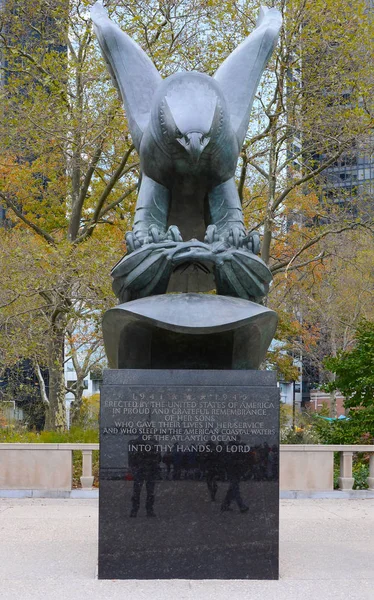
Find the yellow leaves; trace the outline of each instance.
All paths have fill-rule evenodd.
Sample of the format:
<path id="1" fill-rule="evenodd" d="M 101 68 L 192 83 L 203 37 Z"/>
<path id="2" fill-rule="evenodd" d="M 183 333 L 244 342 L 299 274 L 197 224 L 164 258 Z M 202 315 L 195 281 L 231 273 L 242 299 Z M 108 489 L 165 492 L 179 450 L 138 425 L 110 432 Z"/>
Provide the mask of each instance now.
<path id="1" fill-rule="evenodd" d="M 300 215 L 303 218 L 304 222 L 310 222 L 316 215 L 316 213 L 320 211 L 320 199 L 314 190 L 307 190 L 300 188 L 295 188 L 288 196 L 282 211 L 284 216 L 288 217 Z"/>
<path id="2" fill-rule="evenodd" d="M 267 362 L 271 365 L 277 370 L 278 374 L 278 379 L 286 381 L 293 381 L 298 380 L 300 376 L 298 368 L 293 364 L 293 357 L 288 354 L 285 347 L 281 347 L 272 350 L 268 352 L 267 358 Z"/>
<path id="3" fill-rule="evenodd" d="M 285 340 L 290 337 L 294 337 L 300 335 L 302 330 L 301 324 L 297 321 L 292 313 L 290 313 L 283 308 L 278 306 L 273 308 L 277 310 L 279 320 L 277 330 L 277 339 L 281 340 Z"/>
<path id="4" fill-rule="evenodd" d="M 23 157 L 19 158 L 3 155 L 0 164 L 0 178 L 3 182 L 1 190 L 15 200 L 17 207 L 45 230 L 50 232 L 66 225 L 66 209 L 64 200 L 66 196 L 66 177 L 62 168 L 60 157 L 49 152 L 31 161 Z"/>
<path id="5" fill-rule="evenodd" d="M 343 233 L 339 236 L 325 239 L 322 245 L 328 257 L 316 265 L 308 265 L 283 280 L 281 275 L 277 277 L 270 296 L 270 306 L 281 313 L 278 334 L 281 340 L 287 339 L 286 348 L 292 349 L 297 348 L 305 356 L 309 356 L 317 364 L 321 364 L 324 356 L 332 351 L 331 338 L 336 349 L 349 347 L 352 340 L 356 324 L 363 318 L 374 319 L 374 251 L 371 234 L 354 231 Z M 294 317 L 298 319 L 296 323 Z"/>

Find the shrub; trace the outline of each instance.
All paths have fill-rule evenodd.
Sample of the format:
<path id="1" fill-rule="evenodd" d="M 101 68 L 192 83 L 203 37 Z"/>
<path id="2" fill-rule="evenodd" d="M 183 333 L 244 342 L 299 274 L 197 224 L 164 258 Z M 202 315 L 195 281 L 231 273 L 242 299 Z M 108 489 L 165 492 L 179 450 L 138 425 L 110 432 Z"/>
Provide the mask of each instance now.
<path id="1" fill-rule="evenodd" d="M 293 428 L 292 421 L 292 407 L 288 405 L 281 405 L 280 432 L 280 442 L 286 444 L 317 444 L 321 442 L 321 439 L 318 432 L 314 426 L 314 416 L 305 411 L 301 412 L 296 412 L 295 417 L 295 428 Z"/>
<path id="2" fill-rule="evenodd" d="M 352 474 L 354 480 L 353 487 L 354 490 L 363 490 L 368 488 L 368 484 L 367 479 L 369 475 L 369 456 L 362 453 L 357 453 L 353 455 L 353 459 Z M 338 480 L 340 473 L 340 465 L 339 452 L 335 453 L 334 468 L 334 489 L 338 489 L 339 485 Z"/>
<path id="3" fill-rule="evenodd" d="M 291 427 L 284 428 L 281 432 L 280 439 L 281 443 L 288 444 L 317 444 L 321 442 L 316 431 L 310 425 L 302 427 L 295 427 L 295 430 Z"/>
<path id="4" fill-rule="evenodd" d="M 349 418 L 344 420 L 338 420 L 329 422 L 315 416 L 313 425 L 322 443 L 329 444 L 369 444 L 374 442 L 374 406 L 372 407 L 363 409 L 352 409 L 349 414 Z"/>
<path id="5" fill-rule="evenodd" d="M 10 426 L 0 429 L 0 442 L 7 443 L 90 443 L 98 443 L 99 438 L 98 429 L 85 429 L 78 427 L 74 427 L 69 430 L 64 432 L 50 431 L 35 432 L 19 429 Z"/>
<path id="6" fill-rule="evenodd" d="M 75 421 L 75 425 L 80 428 L 92 430 L 93 429 L 98 430 L 99 415 L 100 405 L 100 394 L 98 393 L 91 396 L 83 398 L 81 406 L 77 420 Z"/>

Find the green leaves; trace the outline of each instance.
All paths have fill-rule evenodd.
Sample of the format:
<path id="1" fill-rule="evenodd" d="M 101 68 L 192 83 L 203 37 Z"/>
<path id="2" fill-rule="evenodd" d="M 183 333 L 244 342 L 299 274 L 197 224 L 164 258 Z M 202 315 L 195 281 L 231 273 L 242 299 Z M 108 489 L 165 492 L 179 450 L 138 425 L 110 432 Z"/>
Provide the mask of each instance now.
<path id="1" fill-rule="evenodd" d="M 348 408 L 365 407 L 374 408 L 374 322 L 363 320 L 358 327 L 355 336 L 356 347 L 350 351 L 342 351 L 338 352 L 337 357 L 330 357 L 325 360 L 325 367 L 337 375 L 335 381 L 326 386 L 326 391 L 340 390 L 346 398 L 345 405 Z"/>

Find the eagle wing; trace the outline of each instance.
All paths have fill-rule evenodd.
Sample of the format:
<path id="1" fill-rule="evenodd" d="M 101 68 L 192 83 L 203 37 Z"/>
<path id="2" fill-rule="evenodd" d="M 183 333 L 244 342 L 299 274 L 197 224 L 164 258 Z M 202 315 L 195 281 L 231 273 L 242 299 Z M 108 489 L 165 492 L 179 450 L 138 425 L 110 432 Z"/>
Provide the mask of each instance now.
<path id="1" fill-rule="evenodd" d="M 252 33 L 239 45 L 217 70 L 214 77 L 221 87 L 227 102 L 233 128 L 237 136 L 241 148 L 247 131 L 254 96 L 262 74 L 275 47 L 282 23 L 282 18 L 280 12 L 274 8 L 261 7 L 256 27 Z"/>
<path id="2" fill-rule="evenodd" d="M 110 20 L 101 2 L 97 1 L 91 8 L 91 16 L 103 56 L 107 64 L 114 83 L 119 90 L 124 104 L 130 130 L 135 147 L 139 151 L 140 143 L 143 133 L 149 121 L 152 101 L 155 91 L 162 79 L 153 63 L 140 47 L 124 32 Z"/>

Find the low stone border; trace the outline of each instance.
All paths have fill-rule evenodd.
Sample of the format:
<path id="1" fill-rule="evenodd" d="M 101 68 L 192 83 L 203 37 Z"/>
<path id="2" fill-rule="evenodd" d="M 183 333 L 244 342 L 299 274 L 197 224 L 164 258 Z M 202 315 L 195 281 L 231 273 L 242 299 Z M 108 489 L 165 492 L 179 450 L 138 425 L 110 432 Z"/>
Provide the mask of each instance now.
<path id="1" fill-rule="evenodd" d="M 99 499 L 99 489 L 86 490 L 82 489 L 74 489 L 70 491 L 62 490 L 28 490 L 22 489 L 20 490 L 0 490 L 0 499 L 11 498 L 17 499 L 32 498 L 47 498 L 70 499 Z M 374 499 L 374 491 L 370 490 L 344 490 L 308 491 L 304 491 L 280 490 L 280 500 L 289 499 L 370 499 Z"/>

